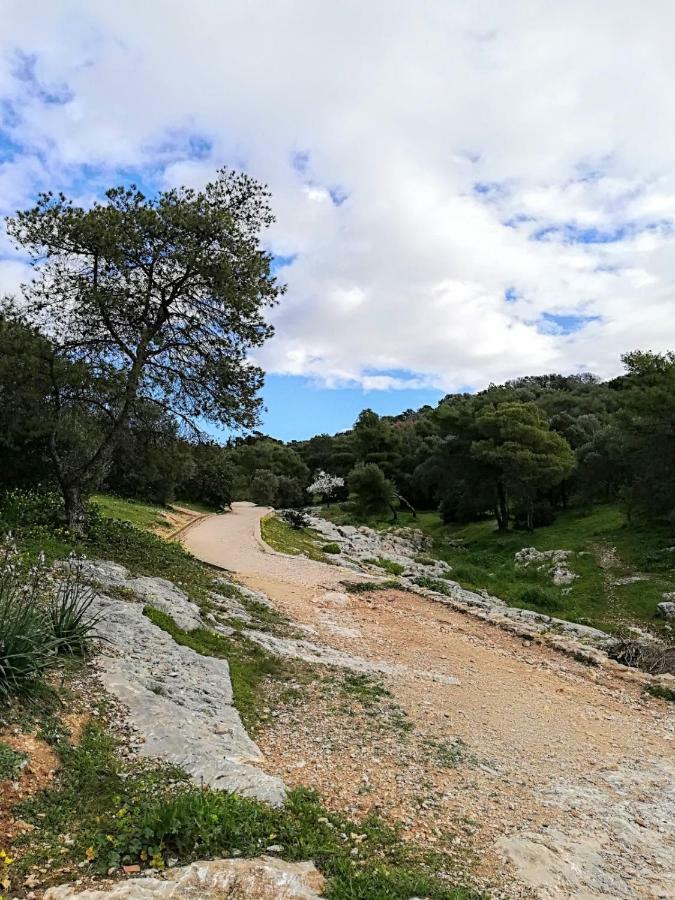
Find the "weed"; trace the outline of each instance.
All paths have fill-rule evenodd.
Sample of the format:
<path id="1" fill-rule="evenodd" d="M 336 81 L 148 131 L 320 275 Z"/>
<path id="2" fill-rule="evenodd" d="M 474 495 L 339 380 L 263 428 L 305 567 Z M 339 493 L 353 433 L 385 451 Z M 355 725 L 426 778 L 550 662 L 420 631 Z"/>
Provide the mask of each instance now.
<path id="1" fill-rule="evenodd" d="M 347 695 L 356 699 L 365 707 L 369 708 L 378 704 L 383 698 L 391 696 L 390 692 L 385 688 L 382 682 L 372 676 L 365 674 L 351 674 L 344 677 L 341 685 L 342 689 Z"/>
<path id="2" fill-rule="evenodd" d="M 44 566 L 37 565 L 29 569 L 14 545 L 7 543 L 0 548 L 0 696 L 7 701 L 12 694 L 31 695 L 45 670 L 54 664 L 58 643 L 51 631 L 44 604 Z"/>
<path id="3" fill-rule="evenodd" d="M 462 764 L 476 764 L 478 760 L 460 737 L 450 741 L 435 741 L 433 739 L 426 741 L 427 746 L 432 750 L 439 765 L 445 768 L 456 768 Z"/>
<path id="4" fill-rule="evenodd" d="M 27 758 L 26 754 L 14 750 L 4 742 L 0 742 L 0 782 L 7 779 L 11 779 L 17 776 L 24 765 Z"/>
<path id="5" fill-rule="evenodd" d="M 560 608 L 561 604 L 561 599 L 559 593 L 552 589 L 536 585 L 523 587 L 518 593 L 517 600 L 523 606 L 527 608 L 534 607 L 537 609 L 556 610 Z"/>
<path id="6" fill-rule="evenodd" d="M 62 866 L 69 862 L 73 870 L 85 860 L 90 872 L 102 874 L 125 863 L 162 869 L 171 856 L 183 864 L 198 858 L 239 855 L 246 858 L 261 855 L 271 843 L 281 845 L 280 857 L 293 861 L 312 859 L 327 878 L 325 896 L 334 900 L 403 900 L 415 895 L 437 900 L 469 900 L 478 896 L 466 888 L 451 886 L 452 862 L 442 855 L 422 853 L 399 838 L 398 832 L 373 817 L 357 824 L 325 808 L 316 794 L 304 789 L 290 790 L 284 808 L 274 808 L 261 802 L 190 785 L 179 770 L 134 762 L 133 769 L 119 758 L 115 740 L 96 721 L 86 725 L 79 746 L 64 745 L 58 749 L 62 764 L 54 785 L 20 806 L 21 818 L 40 828 L 20 838 L 22 852 L 16 874 L 17 886 L 33 866 L 44 866 L 57 855 Z M 70 835 L 64 846 L 63 834 Z"/>
<path id="7" fill-rule="evenodd" d="M 83 584 L 80 565 L 75 561 L 67 566 L 64 579 L 52 596 L 48 605 L 47 612 L 52 633 L 57 642 L 58 652 L 82 656 L 86 655 L 94 639 L 96 626 L 101 617 L 92 613 L 91 608 L 96 595 L 90 588 Z"/>
<path id="8" fill-rule="evenodd" d="M 413 579 L 414 583 L 421 587 L 449 596 L 452 596 L 452 585 L 448 582 L 442 579 L 433 578 L 426 576 L 419 576 Z"/>

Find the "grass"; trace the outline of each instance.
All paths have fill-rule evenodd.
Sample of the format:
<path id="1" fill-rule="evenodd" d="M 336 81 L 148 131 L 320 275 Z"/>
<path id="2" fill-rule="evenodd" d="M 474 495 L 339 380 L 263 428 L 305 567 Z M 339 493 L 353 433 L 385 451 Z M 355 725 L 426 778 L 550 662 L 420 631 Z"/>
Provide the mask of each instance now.
<path id="1" fill-rule="evenodd" d="M 405 570 L 404 566 L 394 561 L 380 557 L 378 558 L 374 558 L 364 559 L 364 562 L 368 564 L 373 565 L 382 569 L 388 573 L 395 576 L 401 575 Z"/>
<path id="2" fill-rule="evenodd" d="M 149 529 L 158 527 L 169 528 L 170 524 L 166 518 L 167 508 L 147 503 L 105 494 L 95 494 L 91 499 L 106 517 L 128 522 L 140 528 Z"/>
<path id="3" fill-rule="evenodd" d="M 315 561 L 327 562 L 328 558 L 321 548 L 325 543 L 325 539 L 316 532 L 308 528 L 296 529 L 272 514 L 261 519 L 261 534 L 264 541 L 273 549 L 279 552 L 291 555 L 303 555 Z"/>
<path id="4" fill-rule="evenodd" d="M 417 895 L 436 900 L 470 900 L 479 896 L 467 888 L 453 886 L 451 859 L 441 853 L 422 852 L 400 838 L 397 831 L 373 816 L 358 823 L 325 808 L 316 794 L 301 788 L 290 791 L 284 808 L 276 808 L 231 794 L 193 786 L 179 769 L 123 759 L 116 740 L 96 718 L 85 726 L 78 746 L 61 739 L 56 748 L 62 765 L 52 786 L 20 805 L 16 812 L 35 829 L 19 837 L 18 857 L 12 868 L 12 889 L 17 890 L 31 872 L 48 872 L 49 882 L 106 873 L 128 863 L 161 870 L 171 858 L 181 865 L 196 859 L 233 856 L 252 857 L 262 855 L 271 844 L 280 845 L 279 857 L 293 861 L 313 859 L 327 880 L 324 896 L 333 900 L 403 900 Z"/>
<path id="5" fill-rule="evenodd" d="M 345 581 L 340 582 L 346 592 L 354 594 L 375 592 L 385 590 L 400 589 L 400 585 L 395 581 L 390 580 L 382 582 L 360 581 L 357 582 Z"/>
<path id="6" fill-rule="evenodd" d="M 675 544 L 675 537 L 665 529 L 645 522 L 629 523 L 618 505 L 597 505 L 590 510 L 574 509 L 562 511 L 552 525 L 537 529 L 534 533 L 515 531 L 498 533 L 492 519 L 462 525 L 444 525 L 436 512 L 421 511 L 415 520 L 410 513 L 400 512 L 398 526 L 419 527 L 433 538 L 433 548 L 425 558 L 443 559 L 453 567 L 449 577 L 471 590 L 484 589 L 508 603 L 614 632 L 631 623 L 659 632 L 665 625 L 655 617 L 656 606 L 665 591 L 675 590 L 675 552 L 667 549 Z M 568 563 L 578 577 L 568 588 L 555 587 L 545 572 L 537 572 L 535 567 L 517 568 L 514 563 L 515 552 L 529 545 L 541 550 L 567 549 L 575 552 Z M 387 530 L 393 526 L 388 516 L 376 516 L 356 521 L 352 513 L 335 504 L 321 513 L 337 524 L 365 524 L 377 530 Z M 599 563 L 603 552 L 615 546 L 617 554 L 608 570 Z M 613 585 L 616 580 L 635 573 L 644 574 L 644 580 L 626 584 Z M 449 587 L 438 579 L 424 579 L 425 585 L 447 593 Z"/>

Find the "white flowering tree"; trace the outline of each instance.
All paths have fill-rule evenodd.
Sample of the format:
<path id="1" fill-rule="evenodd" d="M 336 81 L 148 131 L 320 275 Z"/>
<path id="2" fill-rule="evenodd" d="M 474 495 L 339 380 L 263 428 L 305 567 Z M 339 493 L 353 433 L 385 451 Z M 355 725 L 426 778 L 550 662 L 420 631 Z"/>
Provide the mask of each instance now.
<path id="1" fill-rule="evenodd" d="M 321 494 L 325 502 L 329 505 L 333 496 L 338 489 L 344 487 L 345 481 L 342 477 L 332 475 L 321 470 L 317 474 L 313 483 L 309 485 L 307 490 L 310 495 Z"/>

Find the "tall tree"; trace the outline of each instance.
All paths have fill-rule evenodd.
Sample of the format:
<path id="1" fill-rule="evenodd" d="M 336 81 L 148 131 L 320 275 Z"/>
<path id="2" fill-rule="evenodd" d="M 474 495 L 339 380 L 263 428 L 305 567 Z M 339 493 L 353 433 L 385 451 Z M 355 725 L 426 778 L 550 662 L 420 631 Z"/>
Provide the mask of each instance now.
<path id="1" fill-rule="evenodd" d="M 249 363 L 249 350 L 264 342 L 273 331 L 262 314 L 284 292 L 271 273 L 271 255 L 261 247 L 261 232 L 273 222 L 267 189 L 247 175 L 223 170 L 201 192 L 182 187 L 147 198 L 134 187 L 109 189 L 105 201 L 84 210 L 62 195 L 41 194 L 35 207 L 18 213 L 7 221 L 8 233 L 32 258 L 36 278 L 25 287 L 21 314 L 17 303 L 14 312 L 51 339 L 53 354 L 49 364 L 52 422 L 49 439 L 50 455 L 62 490 L 70 527 L 80 529 L 85 517 L 82 492 L 97 483 L 108 464 L 115 443 L 139 398 L 157 405 L 194 430 L 199 419 L 247 427 L 255 424 L 260 401 L 255 397 L 262 383 L 262 371 Z M 81 431 L 76 453 L 64 451 L 64 435 L 76 423 Z M 71 365 L 64 379 L 62 361 L 83 366 L 80 379 L 73 381 Z M 85 427 L 95 413 L 95 428 Z"/>

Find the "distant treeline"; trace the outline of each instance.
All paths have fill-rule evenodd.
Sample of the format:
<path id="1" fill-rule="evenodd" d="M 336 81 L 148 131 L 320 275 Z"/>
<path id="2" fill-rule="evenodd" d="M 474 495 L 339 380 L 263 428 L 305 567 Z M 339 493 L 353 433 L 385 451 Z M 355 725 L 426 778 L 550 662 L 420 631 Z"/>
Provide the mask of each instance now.
<path id="1" fill-rule="evenodd" d="M 634 352 L 623 357 L 626 373 L 606 383 L 589 374 L 525 377 L 473 394 L 448 395 L 438 404 L 386 418 L 364 409 L 352 429 L 335 435 L 320 434 L 306 441 L 283 443 L 258 433 L 223 444 L 197 441 L 181 432 L 180 423 L 156 403 L 139 401 L 89 490 L 104 489 L 123 495 L 163 503 L 179 498 L 219 507 L 241 498 L 282 507 L 305 506 L 311 499 L 306 489 L 321 471 L 337 477 L 332 499 L 352 497 L 367 512 L 399 506 L 439 510 L 446 521 L 465 521 L 493 514 L 499 527 L 535 527 L 553 521 L 556 511 L 569 505 L 620 500 L 629 511 L 675 522 L 675 355 Z M 48 447 L 51 400 L 48 372 L 40 365 L 40 340 L 34 333 L 0 321 L 0 471 L 3 487 L 50 485 L 54 477 Z M 97 429 L 105 427 L 94 404 L 73 416 L 69 436 L 74 457 Z"/>

